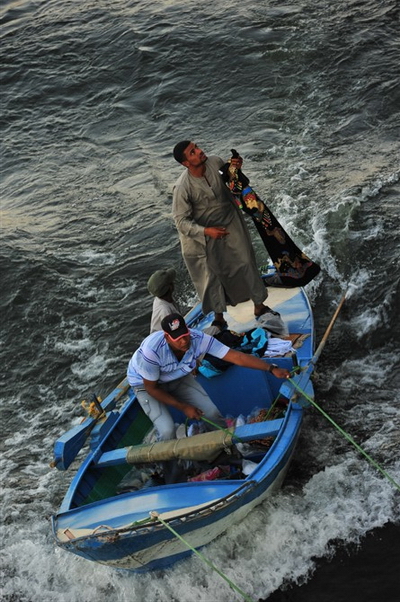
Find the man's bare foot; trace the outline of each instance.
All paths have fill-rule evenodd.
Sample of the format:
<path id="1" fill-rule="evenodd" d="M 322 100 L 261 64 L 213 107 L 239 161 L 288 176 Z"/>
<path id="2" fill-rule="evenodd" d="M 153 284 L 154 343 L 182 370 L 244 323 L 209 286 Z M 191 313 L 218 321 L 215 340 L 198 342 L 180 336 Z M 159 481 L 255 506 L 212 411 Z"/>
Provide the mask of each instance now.
<path id="1" fill-rule="evenodd" d="M 279 312 L 277 312 L 273 310 L 269 307 L 262 304 L 260 305 L 255 305 L 254 308 L 254 314 L 256 317 L 260 317 L 266 313 L 270 313 L 273 315 L 280 316 Z"/>
<path id="2" fill-rule="evenodd" d="M 226 329 L 228 325 L 226 321 L 223 316 L 223 313 L 215 313 L 215 318 L 213 322 L 212 321 L 212 326 L 216 326 L 216 327 L 220 328 L 220 330 Z"/>

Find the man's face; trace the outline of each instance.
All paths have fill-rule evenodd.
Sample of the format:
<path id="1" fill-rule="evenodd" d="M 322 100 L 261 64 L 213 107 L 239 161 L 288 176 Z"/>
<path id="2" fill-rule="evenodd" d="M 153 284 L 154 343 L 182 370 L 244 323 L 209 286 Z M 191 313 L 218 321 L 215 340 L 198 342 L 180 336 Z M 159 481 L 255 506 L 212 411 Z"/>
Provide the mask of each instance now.
<path id="1" fill-rule="evenodd" d="M 182 336 L 176 340 L 174 340 L 168 333 L 164 333 L 167 341 L 169 345 L 172 349 L 177 351 L 186 352 L 190 347 L 190 333 Z"/>
<path id="2" fill-rule="evenodd" d="M 207 159 L 207 156 L 195 143 L 191 142 L 187 147 L 184 152 L 186 160 L 182 164 L 187 167 L 197 167 L 205 163 Z"/>

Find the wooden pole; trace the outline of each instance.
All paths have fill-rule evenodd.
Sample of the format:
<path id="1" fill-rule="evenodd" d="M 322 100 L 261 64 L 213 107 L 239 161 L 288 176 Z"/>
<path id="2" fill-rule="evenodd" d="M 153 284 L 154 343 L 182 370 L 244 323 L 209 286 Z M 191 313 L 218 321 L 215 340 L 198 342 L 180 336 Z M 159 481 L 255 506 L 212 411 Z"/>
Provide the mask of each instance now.
<path id="1" fill-rule="evenodd" d="M 316 364 L 329 336 L 335 322 L 347 297 L 347 291 L 341 299 L 337 308 L 325 332 L 325 333 L 320 342 L 317 349 L 314 354 L 310 362 L 309 366 Z"/>

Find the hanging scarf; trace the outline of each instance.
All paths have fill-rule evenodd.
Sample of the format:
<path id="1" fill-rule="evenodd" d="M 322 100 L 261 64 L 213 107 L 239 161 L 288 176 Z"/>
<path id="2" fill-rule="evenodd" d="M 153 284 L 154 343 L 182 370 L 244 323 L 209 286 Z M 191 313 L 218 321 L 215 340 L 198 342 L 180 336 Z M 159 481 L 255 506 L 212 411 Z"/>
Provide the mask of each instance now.
<path id="1" fill-rule="evenodd" d="M 266 205 L 258 196 L 250 185 L 249 179 L 244 175 L 240 168 L 234 167 L 230 161 L 221 168 L 220 172 L 225 182 L 231 191 L 239 207 L 246 213 L 250 215 L 252 219 L 277 272 L 278 279 L 273 280 L 273 284 L 288 287 L 304 286 L 320 273 L 320 267 L 302 252 L 295 244 Z M 240 159 L 239 155 L 236 150 L 231 149 L 232 159 Z"/>

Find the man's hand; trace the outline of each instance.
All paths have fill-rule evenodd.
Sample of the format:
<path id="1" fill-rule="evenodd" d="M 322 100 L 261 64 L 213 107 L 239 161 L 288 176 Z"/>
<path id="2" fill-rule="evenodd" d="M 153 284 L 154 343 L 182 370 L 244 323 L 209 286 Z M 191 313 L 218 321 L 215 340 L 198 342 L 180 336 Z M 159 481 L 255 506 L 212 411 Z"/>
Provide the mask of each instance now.
<path id="1" fill-rule="evenodd" d="M 277 378 L 286 379 L 290 377 L 290 373 L 287 369 L 276 367 L 270 372 Z"/>
<path id="2" fill-rule="evenodd" d="M 286 369 L 274 365 L 266 362 L 257 356 L 251 354 L 247 354 L 234 349 L 229 349 L 229 350 L 222 359 L 237 365 L 249 368 L 271 372 L 276 378 L 284 378 L 286 379 L 290 377 L 290 372 Z"/>
<path id="3" fill-rule="evenodd" d="M 229 233 L 226 229 L 226 228 L 219 226 L 215 227 L 208 227 L 204 228 L 204 232 L 205 236 L 209 236 L 210 238 L 217 239 L 221 239 L 229 235 Z"/>
<path id="4" fill-rule="evenodd" d="M 231 158 L 230 162 L 231 166 L 235 168 L 236 169 L 241 169 L 243 162 L 242 156 L 241 158 L 240 156 L 236 158 Z"/>
<path id="5" fill-rule="evenodd" d="M 197 408 L 188 404 L 184 404 L 186 405 L 182 405 L 182 409 L 187 418 L 195 420 L 200 420 L 203 414 L 203 412 Z"/>
<path id="6" fill-rule="evenodd" d="M 183 412 L 189 419 L 200 420 L 203 413 L 201 410 L 189 404 L 183 403 L 166 391 L 162 389 L 157 381 L 151 381 L 143 379 L 144 386 L 146 391 L 159 402 L 177 409 Z"/>

